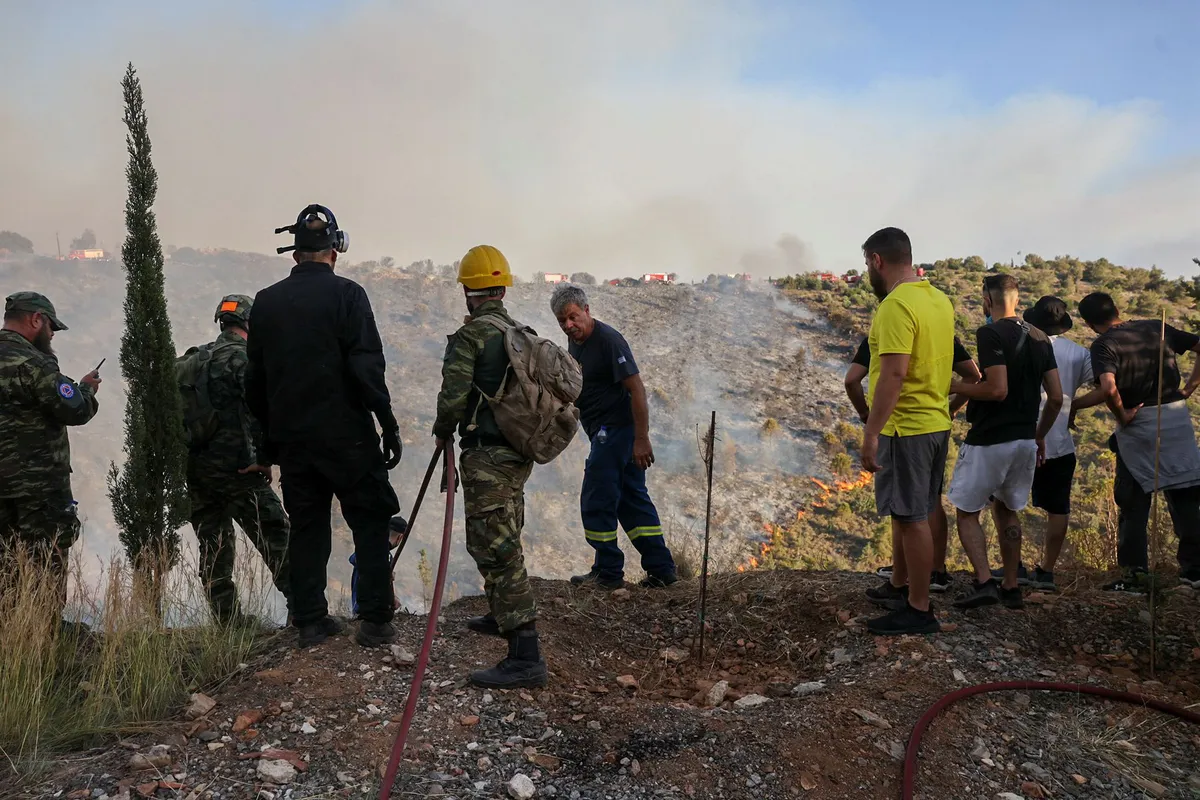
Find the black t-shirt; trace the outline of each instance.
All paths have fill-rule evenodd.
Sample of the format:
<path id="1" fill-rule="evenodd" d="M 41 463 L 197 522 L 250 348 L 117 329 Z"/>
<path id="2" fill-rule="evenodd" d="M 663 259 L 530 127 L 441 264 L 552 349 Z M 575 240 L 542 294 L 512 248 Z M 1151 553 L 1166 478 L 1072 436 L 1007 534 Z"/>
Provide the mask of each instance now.
<path id="1" fill-rule="evenodd" d="M 1113 372 L 1124 408 L 1132 408 L 1140 404 L 1153 407 L 1158 401 L 1158 371 L 1159 345 L 1162 323 L 1157 320 L 1138 320 L 1123 323 L 1113 327 L 1093 341 L 1090 350 L 1094 375 L 1098 379 L 1101 374 Z M 1175 356 L 1193 349 L 1200 340 L 1198 336 L 1167 325 L 1165 329 L 1165 345 L 1163 368 L 1163 404 L 1183 399 L 1179 389 L 1181 377 Z"/>
<path id="2" fill-rule="evenodd" d="M 583 376 L 583 387 L 576 404 L 580 411 L 580 422 L 590 438 L 601 426 L 620 427 L 633 424 L 631 396 L 621 381 L 640 373 L 629 346 L 621 334 L 609 325 L 596 319 L 592 333 L 582 345 L 569 341 L 568 351 L 580 364 Z"/>
<path id="3" fill-rule="evenodd" d="M 851 363 L 858 364 L 867 370 L 870 366 L 870 352 L 869 348 L 868 337 L 864 337 L 857 350 L 853 358 Z M 962 344 L 956 335 L 954 341 L 954 359 L 953 363 L 956 364 L 971 360 L 970 354 Z"/>
<path id="4" fill-rule="evenodd" d="M 1043 375 L 1057 366 L 1052 343 L 1042 331 L 1016 318 L 1004 318 L 977 330 L 978 365 L 985 379 L 988 367 L 1006 366 L 1008 391 L 1003 401 L 983 401 L 972 399 L 968 402 L 967 419 L 971 426 L 965 440 L 966 444 L 982 446 L 1035 438 L 1039 413 Z"/>

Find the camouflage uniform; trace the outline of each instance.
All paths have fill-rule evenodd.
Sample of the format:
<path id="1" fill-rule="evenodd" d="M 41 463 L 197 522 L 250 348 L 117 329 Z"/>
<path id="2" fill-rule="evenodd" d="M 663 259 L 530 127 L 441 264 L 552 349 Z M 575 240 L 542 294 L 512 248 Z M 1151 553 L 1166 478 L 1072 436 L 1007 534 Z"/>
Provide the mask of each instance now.
<path id="1" fill-rule="evenodd" d="M 244 376 L 247 363 L 246 342 L 235 330 L 226 330 L 210 345 L 212 356 L 209 365 L 209 396 L 219 422 L 215 435 L 200 449 L 189 453 L 187 469 L 192 523 L 198 542 L 200 573 L 214 617 L 222 622 L 240 616 L 240 606 L 233 578 L 236 538 L 235 519 L 259 552 L 272 575 L 274 585 L 286 598 L 290 596 L 288 556 L 289 523 L 280 501 L 261 472 L 239 474 L 238 470 L 255 464 L 262 439 L 261 428 L 245 407 Z M 248 310 L 251 298 L 240 297 Z"/>
<path id="2" fill-rule="evenodd" d="M 92 419 L 99 409 L 94 390 L 61 374 L 56 357 L 41 351 L 18 332 L 0 329 L 0 556 L 19 543 L 41 552 L 55 572 L 61 601 L 65 602 L 67 550 L 78 540 L 81 529 L 70 482 L 71 460 L 67 426 L 83 425 Z M 58 321 L 52 305 L 45 297 L 24 291 L 7 297 L 6 308 L 44 313 L 55 331 L 68 329 Z"/>
<path id="3" fill-rule="evenodd" d="M 454 335 L 449 336 L 442 369 L 443 381 L 437 404 L 437 418 L 433 430 L 435 437 L 449 439 L 458 427 L 461 447 L 460 475 L 464 496 L 467 550 L 475 560 L 484 580 L 489 608 L 502 634 L 536 620 L 536 606 L 525 567 L 520 536 L 524 521 L 524 486 L 532 471 L 533 463 L 516 452 L 503 436 L 478 387 L 493 395 L 504 379 L 508 364 L 501 331 L 479 318 L 491 314 L 512 322 L 500 299 L 482 302 Z"/>

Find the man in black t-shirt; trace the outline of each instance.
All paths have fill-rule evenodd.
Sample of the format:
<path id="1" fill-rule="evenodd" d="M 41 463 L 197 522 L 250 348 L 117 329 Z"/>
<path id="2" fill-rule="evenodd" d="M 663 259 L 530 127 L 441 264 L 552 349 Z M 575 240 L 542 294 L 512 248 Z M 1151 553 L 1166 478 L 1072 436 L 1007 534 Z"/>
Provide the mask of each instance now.
<path id="1" fill-rule="evenodd" d="M 1043 332 L 1017 317 L 1018 285 L 1012 274 L 989 275 L 983 283 L 983 306 L 988 323 L 977 330 L 977 351 L 985 379 L 975 384 L 956 384 L 953 391 L 968 398 L 967 417 L 971 427 L 961 448 L 948 494 L 957 511 L 959 537 L 977 575 L 973 589 L 954 604 L 959 607 L 970 608 L 1002 602 L 1010 608 L 1020 608 L 1023 604 L 1018 578 L 1022 533 L 1017 514 L 1028 502 L 1036 467 L 1044 459 L 1045 439 L 1061 409 L 1063 397 L 1052 343 Z M 986 541 L 978 515 L 990 504 L 999 535 L 1004 569 L 1003 583 L 998 587 L 988 564 Z M 1046 401 L 1039 419 L 1042 387 L 1046 392 Z"/>
<path id="2" fill-rule="evenodd" d="M 950 579 L 946 566 L 946 558 L 948 539 L 948 522 L 944 508 L 938 503 L 930 516 L 929 521 L 933 542 L 933 570 L 930 581 L 930 592 L 944 592 L 949 587 Z M 870 363 L 869 337 L 864 337 L 857 350 L 845 375 L 845 386 L 847 394 L 861 421 L 865 423 L 869 415 L 869 408 L 863 388 L 863 381 L 868 375 Z M 965 382 L 974 383 L 980 379 L 981 374 L 970 354 L 956 335 L 954 339 L 954 360 L 953 369 Z M 877 570 L 877 575 L 891 579 L 893 568 L 890 564 Z M 951 414 L 959 407 L 956 400 L 951 400 Z"/>
<path id="3" fill-rule="evenodd" d="M 569 339 L 568 351 L 581 365 L 584 385 L 576 404 L 580 411 L 582 425 L 591 443 L 580 499 L 582 520 L 586 539 L 596 552 L 590 572 L 570 579 L 573 585 L 592 584 L 607 588 L 620 588 L 624 583 L 624 556 L 617 542 L 617 528 L 619 523 L 641 556 L 641 565 L 647 576 L 640 584 L 655 588 L 667 586 L 677 581 L 675 562 L 664 540 L 658 512 L 648 493 L 645 476 L 647 468 L 655 462 L 649 435 L 648 406 L 644 384 L 628 343 L 616 329 L 592 317 L 585 292 L 577 286 L 564 284 L 555 289 L 550 305 L 562 329 Z"/>
<path id="4" fill-rule="evenodd" d="M 1179 543 L 1178 556 L 1181 583 L 1200 589 L 1200 454 L 1186 401 L 1200 384 L 1200 355 L 1186 384 L 1180 389 L 1181 377 L 1176 356 L 1187 351 L 1200 352 L 1200 337 L 1154 320 L 1122 321 L 1111 296 L 1097 291 L 1080 300 L 1079 311 L 1086 324 L 1099 335 L 1091 345 L 1092 368 L 1100 388 L 1074 404 L 1073 411 L 1106 402 L 1119 423 L 1108 445 L 1117 455 L 1113 495 L 1119 509 L 1118 536 L 1118 563 L 1124 575 L 1105 589 L 1142 593 L 1148 564 L 1147 530 L 1154 488 L 1163 489 Z M 1159 406 L 1160 388 L 1158 380 L 1160 353 L 1162 360 L 1161 406 L 1150 413 L 1145 407 Z"/>

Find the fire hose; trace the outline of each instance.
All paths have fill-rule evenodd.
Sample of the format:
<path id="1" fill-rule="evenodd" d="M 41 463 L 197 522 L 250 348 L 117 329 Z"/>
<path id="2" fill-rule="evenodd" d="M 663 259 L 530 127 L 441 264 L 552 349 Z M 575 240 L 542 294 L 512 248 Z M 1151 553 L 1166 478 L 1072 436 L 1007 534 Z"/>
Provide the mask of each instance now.
<path id="1" fill-rule="evenodd" d="M 432 602 L 429 611 L 425 635 L 418 658 L 398 731 L 394 740 L 385 774 L 379 792 L 379 800 L 389 800 L 419 698 L 420 692 L 436 630 L 449 558 L 456 488 L 456 478 L 453 443 L 447 442 L 444 449 L 444 469 L 446 489 L 446 507 L 440 555 Z M 416 516 L 439 457 L 443 453 L 443 449 L 440 445 L 435 452 L 417 498 L 405 535 L 392 562 L 393 569 L 402 549 L 412 531 L 412 521 Z"/>
<path id="2" fill-rule="evenodd" d="M 981 684 L 964 688 L 945 695 L 931 706 L 918 720 L 910 737 L 904 760 L 901 800 L 913 800 L 916 771 L 916 763 L 922 736 L 937 715 L 948 706 L 966 697 L 993 692 L 1016 690 L 1050 691 L 1092 695 L 1112 700 L 1151 708 L 1195 724 L 1200 724 L 1200 714 L 1169 703 L 1135 693 L 1113 690 L 1101 687 L 1057 682 L 1012 681 Z"/>

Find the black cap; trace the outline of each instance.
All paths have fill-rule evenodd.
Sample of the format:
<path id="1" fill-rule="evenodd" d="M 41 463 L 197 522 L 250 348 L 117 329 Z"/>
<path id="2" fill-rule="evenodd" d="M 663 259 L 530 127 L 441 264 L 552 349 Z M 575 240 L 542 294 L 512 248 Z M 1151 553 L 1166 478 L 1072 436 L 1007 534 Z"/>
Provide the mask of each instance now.
<path id="1" fill-rule="evenodd" d="M 1026 310 L 1023 315 L 1024 320 L 1049 335 L 1056 335 L 1064 333 L 1072 328 L 1073 322 L 1065 302 L 1059 298 L 1052 296 L 1042 296 L 1033 307 Z"/>

